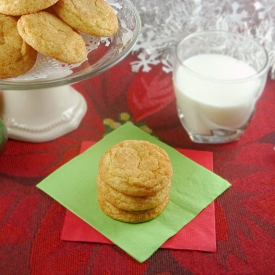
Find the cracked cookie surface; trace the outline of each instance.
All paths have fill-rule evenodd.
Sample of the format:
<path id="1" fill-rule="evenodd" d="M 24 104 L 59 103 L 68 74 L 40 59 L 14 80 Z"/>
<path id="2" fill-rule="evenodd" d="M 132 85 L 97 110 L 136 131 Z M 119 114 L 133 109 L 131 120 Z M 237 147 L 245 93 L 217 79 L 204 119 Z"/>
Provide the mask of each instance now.
<path id="1" fill-rule="evenodd" d="M 37 55 L 37 51 L 35 50 L 24 41 L 19 34 L 17 28 L 17 20 L 13 17 L 0 14 L 0 78 L 9 78 L 18 76 L 23 74 L 30 70 L 34 65 L 36 61 Z"/>
<path id="2" fill-rule="evenodd" d="M 101 178 L 106 184 L 120 192 L 132 196 L 147 196 L 152 195 L 161 190 L 170 183 L 172 175 L 172 166 L 168 154 L 163 149 L 156 145 L 147 141 L 141 140 L 125 140 L 114 145 L 103 155 L 99 163 L 99 174 Z"/>
<path id="3" fill-rule="evenodd" d="M 52 7 L 56 13 L 62 20 L 75 29 L 88 34 L 96 36 L 107 37 L 114 35 L 118 29 L 118 20 L 116 15 L 114 11 L 110 5 L 106 1 L 102 0 L 60 0 Z"/>
<path id="4" fill-rule="evenodd" d="M 86 57 L 86 50 L 85 43 L 81 35 L 76 32 L 69 26 L 57 17 L 52 14 L 45 11 L 41 11 L 36 13 L 21 16 L 17 24 L 18 31 L 22 38 L 30 45 L 39 52 L 47 56 L 66 63 L 73 64 L 82 62 Z"/>
<path id="5" fill-rule="evenodd" d="M 19 16 L 21 15 L 34 13 L 45 9 L 51 6 L 57 2 L 59 0 L 27 0 L 29 1 L 23 0 L 18 0 L 14 1 L 8 0 L 0 0 L 0 13 L 8 15 Z"/>

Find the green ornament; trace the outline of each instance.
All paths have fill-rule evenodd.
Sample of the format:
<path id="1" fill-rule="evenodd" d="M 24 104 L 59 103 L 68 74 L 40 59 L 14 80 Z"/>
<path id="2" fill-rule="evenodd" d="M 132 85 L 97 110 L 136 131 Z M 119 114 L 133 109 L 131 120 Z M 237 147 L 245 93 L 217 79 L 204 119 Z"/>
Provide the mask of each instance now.
<path id="1" fill-rule="evenodd" d="M 8 138 L 7 128 L 5 126 L 3 122 L 0 117 L 0 154 L 3 153 L 4 149 L 5 149 Z"/>

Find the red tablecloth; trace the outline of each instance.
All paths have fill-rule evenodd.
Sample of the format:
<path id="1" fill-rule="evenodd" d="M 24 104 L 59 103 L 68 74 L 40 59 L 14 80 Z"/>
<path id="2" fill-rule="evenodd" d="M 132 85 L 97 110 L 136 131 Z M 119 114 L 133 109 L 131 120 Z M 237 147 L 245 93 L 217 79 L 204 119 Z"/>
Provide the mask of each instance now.
<path id="1" fill-rule="evenodd" d="M 84 96 L 88 104 L 88 110 L 78 129 L 53 141 L 39 144 L 9 140 L 4 154 L 0 156 L 0 274 L 16 275 L 39 274 L 144 274 L 148 275 L 153 274 L 165 275 L 172 274 L 274 274 L 275 270 L 275 92 L 275 81 L 268 80 L 265 90 L 257 106 L 257 110 L 251 123 L 246 132 L 239 141 L 222 145 L 203 145 L 192 143 L 182 127 L 177 116 L 175 101 L 170 74 L 163 72 L 161 65 L 153 67 L 149 73 L 140 72 L 133 73 L 129 64 L 135 58 L 130 54 L 125 60 L 101 75 L 74 85 L 77 90 Z M 174 147 L 189 149 L 210 151 L 214 152 L 214 172 L 230 182 L 233 186 L 215 201 L 217 236 L 217 253 L 160 249 L 144 263 L 140 264 L 116 246 L 112 245 L 61 241 L 60 236 L 64 220 L 65 210 L 61 205 L 39 190 L 36 185 L 49 174 L 78 154 L 82 140 L 98 141 L 108 132 L 117 127 L 126 120 L 130 120 L 146 131 L 158 137 L 164 142 Z"/>

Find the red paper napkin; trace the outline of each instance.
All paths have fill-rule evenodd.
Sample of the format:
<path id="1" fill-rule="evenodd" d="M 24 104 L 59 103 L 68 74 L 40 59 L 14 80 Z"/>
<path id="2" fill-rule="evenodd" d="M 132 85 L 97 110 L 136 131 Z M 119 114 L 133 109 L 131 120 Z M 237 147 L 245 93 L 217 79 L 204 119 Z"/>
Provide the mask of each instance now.
<path id="1" fill-rule="evenodd" d="M 214 202 L 213 202 L 202 211 L 190 222 L 185 226 L 176 234 L 165 242 L 160 248 L 195 250 L 214 252 L 216 251 L 216 241 L 215 218 Z M 91 226 L 68 210 L 67 209 L 61 236 L 61 240 L 100 243 L 111 244 L 113 243 Z M 213 156 L 212 152 L 199 151 L 182 149 L 176 149 L 182 154 L 208 169 L 213 171 Z M 84 141 L 81 146 L 80 154 L 94 144 L 96 142 L 88 141 Z"/>

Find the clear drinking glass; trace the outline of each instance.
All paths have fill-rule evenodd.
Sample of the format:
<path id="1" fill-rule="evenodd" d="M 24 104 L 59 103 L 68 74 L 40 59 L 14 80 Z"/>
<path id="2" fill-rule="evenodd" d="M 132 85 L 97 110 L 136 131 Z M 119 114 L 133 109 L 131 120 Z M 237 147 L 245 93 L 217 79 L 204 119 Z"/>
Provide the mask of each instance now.
<path id="1" fill-rule="evenodd" d="M 199 143 L 224 143 L 233 141 L 239 139 L 249 124 L 254 112 L 257 101 L 262 93 L 266 82 L 269 66 L 268 55 L 264 47 L 254 40 L 240 34 L 232 33 L 225 31 L 202 31 L 190 35 L 183 39 L 178 45 L 176 51 L 176 60 L 173 72 L 173 79 L 174 87 L 177 103 L 178 113 L 181 123 L 189 135 L 192 141 Z"/>

